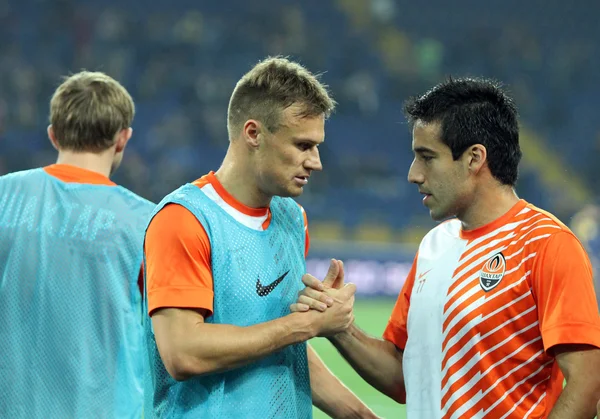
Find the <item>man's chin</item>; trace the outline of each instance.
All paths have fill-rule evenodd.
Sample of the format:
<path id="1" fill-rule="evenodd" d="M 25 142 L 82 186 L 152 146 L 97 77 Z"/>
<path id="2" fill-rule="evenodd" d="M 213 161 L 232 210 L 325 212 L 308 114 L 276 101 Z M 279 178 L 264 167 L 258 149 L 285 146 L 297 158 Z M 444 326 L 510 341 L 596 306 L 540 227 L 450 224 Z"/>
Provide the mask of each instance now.
<path id="1" fill-rule="evenodd" d="M 289 197 L 294 198 L 302 195 L 303 193 L 303 188 L 299 187 L 301 188 L 294 188 L 287 191 L 287 195 L 284 197 Z"/>
<path id="2" fill-rule="evenodd" d="M 293 187 L 289 188 L 278 188 L 278 190 L 271 196 L 277 196 L 283 198 L 294 198 L 299 196 L 303 194 L 303 189 L 301 188 L 296 187 Z"/>
<path id="3" fill-rule="evenodd" d="M 430 211 L 430 215 L 431 219 L 437 222 L 446 220 L 449 217 L 445 212 L 434 209 L 436 208 L 431 208 Z"/>

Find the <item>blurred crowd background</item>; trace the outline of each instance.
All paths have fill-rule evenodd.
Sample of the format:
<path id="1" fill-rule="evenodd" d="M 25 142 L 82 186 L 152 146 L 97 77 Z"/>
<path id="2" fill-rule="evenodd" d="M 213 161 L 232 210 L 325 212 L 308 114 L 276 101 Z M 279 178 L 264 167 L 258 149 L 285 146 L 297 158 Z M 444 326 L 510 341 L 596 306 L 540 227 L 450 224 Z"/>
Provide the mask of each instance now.
<path id="1" fill-rule="evenodd" d="M 321 278 L 331 257 L 344 259 L 348 280 L 356 283 L 360 294 L 355 307 L 357 323 L 369 333 L 380 335 L 412 261 L 417 243 L 433 224 L 415 187 L 405 180 L 412 157 L 410 133 L 402 114 L 402 103 L 407 97 L 421 93 L 448 76 L 481 76 L 500 79 L 514 95 L 520 110 L 523 155 L 517 194 L 532 203 L 552 212 L 573 229 L 588 249 L 596 269 L 600 268 L 600 181 L 600 24 L 600 2 L 589 0 L 569 2 L 554 0 L 468 0 L 415 2 L 411 0 L 194 0 L 0 0 L 0 174 L 54 163 L 56 155 L 46 137 L 49 99 L 61 76 L 84 69 L 102 71 L 119 80 L 131 92 L 137 107 L 133 138 L 114 180 L 155 202 L 180 185 L 218 168 L 227 148 L 226 112 L 229 96 L 237 80 L 256 62 L 268 55 L 287 55 L 322 75 L 340 106 L 326 126 L 326 141 L 321 149 L 324 171 L 314 175 L 299 201 L 308 212 L 312 246 L 306 269 Z M 317 339 L 311 343 L 334 372 L 382 417 L 405 417 L 403 409 L 364 383 L 327 342 Z M 389 296 L 377 299 L 363 298 L 369 295 Z"/>
<path id="2" fill-rule="evenodd" d="M 61 76 L 83 69 L 103 71 L 122 82 L 131 93 L 137 106 L 133 137 L 115 181 L 156 202 L 176 187 L 219 167 L 227 146 L 226 112 L 229 96 L 238 78 L 260 59 L 268 55 L 287 55 L 322 75 L 340 106 L 326 126 L 326 142 L 321 150 L 325 171 L 314 176 L 299 201 L 307 209 L 314 252 L 308 266 L 320 272 L 330 256 L 351 258 L 350 272 L 375 285 L 371 292 L 396 293 L 414 254 L 414 246 L 433 225 L 415 187 L 405 180 L 411 160 L 410 133 L 402 114 L 402 103 L 407 97 L 421 93 L 448 76 L 486 76 L 502 81 L 516 99 L 521 114 L 523 159 L 518 190 L 520 196 L 551 212 L 573 227 L 594 256 L 600 253 L 597 200 L 600 195 L 600 41 L 600 3 L 589 0 L 570 2 L 551 0 L 469 0 L 416 2 L 407 0 L 254 0 L 250 1 L 132 0 L 0 0 L 0 174 L 53 163 L 56 155 L 46 137 L 48 101 Z"/>

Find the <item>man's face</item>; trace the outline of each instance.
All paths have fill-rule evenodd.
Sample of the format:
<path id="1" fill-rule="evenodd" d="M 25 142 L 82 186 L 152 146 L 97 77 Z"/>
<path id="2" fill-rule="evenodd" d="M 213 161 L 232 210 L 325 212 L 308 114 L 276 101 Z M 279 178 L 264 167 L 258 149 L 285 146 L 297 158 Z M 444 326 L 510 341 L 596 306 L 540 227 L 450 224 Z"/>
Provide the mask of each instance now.
<path id="1" fill-rule="evenodd" d="M 324 128 L 325 120 L 324 116 L 310 117 L 297 117 L 298 107 L 292 106 L 282 112 L 281 127 L 273 133 L 267 132 L 258 154 L 256 167 L 259 187 L 263 193 L 270 196 L 295 197 L 301 195 L 304 187 L 313 171 L 321 171 L 322 167 L 318 147 L 324 140 Z"/>
<path id="2" fill-rule="evenodd" d="M 430 211 L 430 215 L 434 220 L 438 221 L 455 216 L 468 206 L 470 201 L 469 174 L 467 166 L 462 156 L 457 160 L 453 159 L 451 149 L 441 141 L 441 126 L 439 122 L 426 123 L 419 121 L 414 124 L 412 148 L 415 156 L 408 173 L 408 180 L 418 186 L 420 192 L 424 194 L 423 203 Z"/>

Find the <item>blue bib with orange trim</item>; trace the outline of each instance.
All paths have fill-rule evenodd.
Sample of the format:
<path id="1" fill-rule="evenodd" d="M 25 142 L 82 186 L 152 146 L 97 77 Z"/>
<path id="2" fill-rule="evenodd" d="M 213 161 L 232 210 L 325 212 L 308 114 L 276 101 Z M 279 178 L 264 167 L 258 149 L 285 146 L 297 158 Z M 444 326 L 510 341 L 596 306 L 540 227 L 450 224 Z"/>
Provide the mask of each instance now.
<path id="1" fill-rule="evenodd" d="M 174 203 L 184 206 L 199 220 L 209 237 L 211 248 L 211 264 L 214 287 L 214 313 L 206 319 L 207 323 L 228 324 L 244 327 L 273 320 L 289 314 L 289 306 L 296 301 L 298 292 L 304 287 L 300 279 L 305 272 L 305 235 L 302 211 L 293 199 L 273 197 L 270 207 L 273 219 L 265 231 L 254 230 L 238 222 L 195 185 L 187 184 L 165 197 L 155 210 L 154 215 L 167 204 Z M 246 366 L 225 372 L 196 377 L 183 382 L 175 381 L 166 370 L 157 349 L 146 304 L 144 326 L 148 352 L 149 372 L 145 381 L 145 418 L 232 418 L 236 417 L 264 419 L 275 418 L 305 419 L 312 417 L 312 403 L 306 347 L 306 343 L 292 345 Z"/>
<path id="2" fill-rule="evenodd" d="M 137 283 L 141 266 L 144 228 L 155 205 L 119 186 L 112 186 L 62 182 L 39 168 L 0 177 L 0 350 L 0 418 L 138 418 L 142 415 L 143 398 L 141 294 Z"/>

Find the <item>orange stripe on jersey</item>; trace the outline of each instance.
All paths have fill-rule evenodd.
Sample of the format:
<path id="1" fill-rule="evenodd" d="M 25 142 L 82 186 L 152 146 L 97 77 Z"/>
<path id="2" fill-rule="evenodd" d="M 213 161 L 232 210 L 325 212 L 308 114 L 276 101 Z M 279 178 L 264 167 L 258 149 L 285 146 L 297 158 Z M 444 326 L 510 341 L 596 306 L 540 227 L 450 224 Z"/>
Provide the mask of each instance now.
<path id="1" fill-rule="evenodd" d="M 533 285 L 531 275 L 537 255 L 546 239 L 564 228 L 553 219 L 531 207 L 520 205 L 479 235 L 467 234 L 469 242 L 453 275 L 443 313 L 442 401 L 441 405 L 444 418 L 477 417 L 501 418 L 515 413 L 519 417 L 525 413 L 532 414 L 537 408 L 532 401 L 538 402 L 547 397 L 547 388 L 562 384 L 562 375 L 553 368 L 553 360 L 547 353 L 542 340 L 536 300 L 532 292 Z"/>
<path id="2" fill-rule="evenodd" d="M 116 184 L 107 177 L 97 172 L 88 170 L 75 166 L 64 164 L 55 164 L 44 167 L 44 171 L 50 175 L 66 183 L 75 183 L 90 184 L 112 186 L 116 186 Z"/>
<path id="3" fill-rule="evenodd" d="M 444 314 L 444 338 L 442 346 L 444 353 L 452 353 L 452 345 L 468 332 L 474 322 L 480 330 L 482 318 L 472 319 L 468 313 L 475 312 L 481 313 L 481 306 L 485 304 L 487 310 L 494 311 L 499 307 L 505 307 L 511 310 L 515 309 L 513 303 L 524 295 L 530 294 L 531 285 L 527 280 L 531 272 L 531 266 L 535 252 L 524 256 L 518 264 L 511 259 L 507 260 L 508 268 L 503 276 L 514 278 L 513 281 L 506 281 L 502 284 L 498 284 L 498 289 L 491 295 L 484 291 L 479 277 L 471 275 L 470 285 L 464 289 L 464 295 L 457 294 L 456 301 L 451 307 L 452 313 L 448 308 Z M 531 307 L 535 307 L 535 301 L 531 298 L 521 303 L 520 310 L 523 311 Z M 442 363 L 445 367 L 446 357 Z M 508 252 L 510 248 L 503 251 Z"/>
<path id="4" fill-rule="evenodd" d="M 145 253 L 147 262 L 146 277 L 148 293 L 148 306 L 150 315 L 158 309 L 167 307 L 196 308 L 213 312 L 213 281 L 211 259 L 211 244 L 205 229 L 195 216 L 184 207 L 176 204 L 168 204 L 154 217 L 148 228 L 145 240 Z M 248 215 L 268 216 L 262 225 L 263 229 L 267 229 L 271 220 L 271 211 L 266 209 L 253 209 L 245 206 L 237 201 L 226 191 L 212 172 L 191 183 L 200 188 L 211 185 L 223 200 L 227 204 Z M 306 213 L 302 208 L 306 235 L 305 256 L 308 251 L 309 241 Z"/>
<path id="5" fill-rule="evenodd" d="M 222 185 L 216 177 L 214 172 L 212 171 L 191 183 L 202 189 L 206 185 L 210 184 L 225 203 L 243 214 L 252 217 L 261 217 L 266 215 L 267 217 L 262 226 L 263 230 L 266 230 L 270 224 L 271 220 L 271 212 L 268 207 L 262 208 L 253 208 L 245 205 L 232 196 Z"/>
<path id="6" fill-rule="evenodd" d="M 470 290 L 465 292 L 465 288 L 474 280 L 478 278 L 483 265 L 490 259 L 490 252 L 494 253 L 491 258 L 500 252 L 505 260 L 507 274 L 512 273 L 511 269 L 518 269 L 520 265 L 516 266 L 511 259 L 518 255 L 524 258 L 532 258 L 536 254 L 521 255 L 526 246 L 534 242 L 548 237 L 559 229 L 550 219 L 540 219 L 534 216 L 530 222 L 526 220 L 518 224 L 519 233 L 518 237 L 513 229 L 510 234 L 501 233 L 499 239 L 488 239 L 481 242 L 471 244 L 465 253 L 469 253 L 471 257 L 461 257 L 461 264 L 454 274 L 453 278 L 454 282 L 450 288 L 448 298 L 445 307 L 446 316 L 444 324 L 445 328 L 452 321 L 456 312 L 461 312 L 455 307 L 474 295 L 479 289 L 479 298 L 485 293 L 481 287 L 473 286 Z M 482 252 L 478 251 L 474 252 L 470 247 L 481 247 L 486 249 Z M 523 259 L 518 259 L 523 263 Z"/>
<path id="7" fill-rule="evenodd" d="M 594 296 L 591 264 L 581 244 L 567 228 L 550 215 L 520 200 L 505 216 L 477 230 L 461 232 L 460 221 L 454 220 L 441 224 L 424 237 L 406 283 L 399 296 L 384 336 L 403 350 L 408 415 L 417 417 L 470 418 L 547 418 L 562 390 L 563 376 L 550 349 L 559 344 L 584 344 L 600 347 L 600 321 Z M 411 286 L 419 276 L 418 288 Z"/>
<path id="8" fill-rule="evenodd" d="M 516 204 L 505 214 L 499 218 L 492 222 L 481 227 L 471 230 L 460 230 L 459 234 L 460 238 L 470 241 L 476 239 L 486 236 L 495 231 L 500 227 L 504 225 L 508 222 L 512 222 L 514 217 L 518 214 L 527 206 L 527 201 L 521 200 Z"/>
<path id="9" fill-rule="evenodd" d="M 245 215 L 256 217 L 267 215 L 267 217 L 262 224 L 262 229 L 265 230 L 269 227 L 272 219 L 272 214 L 269 208 L 252 208 L 245 205 L 235 199 L 232 195 L 228 193 L 216 177 L 214 172 L 212 171 L 191 183 L 201 188 L 209 184 L 212 185 L 220 197 L 229 205 Z M 310 246 L 310 239 L 308 229 L 308 222 L 306 213 L 302 207 L 298 204 L 301 209 L 303 214 L 305 233 L 305 257 L 307 257 Z"/>
<path id="10" fill-rule="evenodd" d="M 515 229 L 520 227 L 525 223 L 524 229 L 527 230 L 535 223 L 541 220 L 537 215 L 531 215 L 527 209 L 525 212 L 516 216 L 508 225 L 501 225 L 494 231 L 485 235 L 472 240 L 466 250 L 461 256 L 460 264 L 456 270 L 455 276 L 463 277 L 463 274 L 457 274 L 470 267 L 478 269 L 481 265 L 477 264 L 486 258 L 487 252 L 490 248 L 498 247 L 499 242 L 506 242 L 507 239 L 513 239 L 515 236 Z M 463 284 L 460 282 L 454 282 L 449 290 L 450 295 Z"/>
<path id="11" fill-rule="evenodd" d="M 263 223 L 262 224 L 262 229 L 265 230 L 267 229 L 271 222 L 272 216 L 272 214 L 270 210 L 269 209 L 267 216 L 267 217 Z"/>
<path id="12" fill-rule="evenodd" d="M 216 177 L 214 172 L 211 172 L 194 182 L 195 185 L 197 182 L 204 185 L 208 182 L 213 186 L 218 194 L 227 204 L 244 214 L 249 216 L 258 217 L 266 215 L 269 211 L 269 207 L 259 208 L 253 208 L 245 205 L 232 196 L 222 185 Z"/>
<path id="13" fill-rule="evenodd" d="M 196 180 L 193 182 L 191 183 L 200 188 L 201 188 L 207 185 L 208 184 L 210 184 L 208 177 L 208 175 L 205 175 L 200 178 Z"/>

